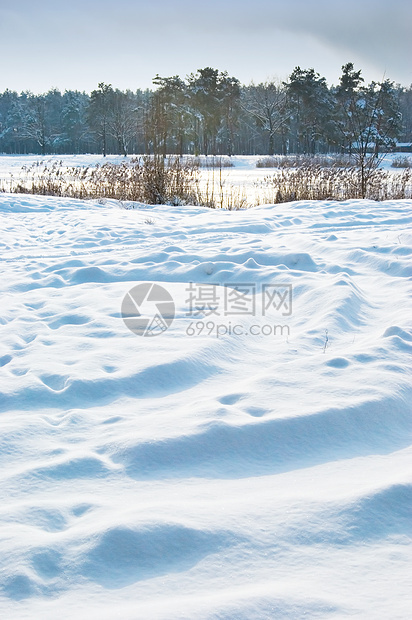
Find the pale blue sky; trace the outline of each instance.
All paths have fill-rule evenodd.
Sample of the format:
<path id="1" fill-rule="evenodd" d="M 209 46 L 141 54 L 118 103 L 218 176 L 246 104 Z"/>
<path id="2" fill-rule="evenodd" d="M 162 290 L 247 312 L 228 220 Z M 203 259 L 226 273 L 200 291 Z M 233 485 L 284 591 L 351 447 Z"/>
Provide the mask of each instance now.
<path id="1" fill-rule="evenodd" d="M 92 91 L 100 80 L 122 89 L 151 88 L 153 76 L 186 75 L 208 65 L 226 71 L 244 83 L 264 81 L 269 78 L 286 79 L 296 65 L 306 68 L 312 67 L 327 79 L 329 84 L 337 83 L 342 64 L 351 61 L 361 69 L 366 80 L 380 80 L 385 76 L 406 86 L 412 83 L 412 0 L 406 0 L 220 0 L 153 0 L 145 2 L 138 0 L 37 0 L 0 0 L 0 89 L 27 90 L 40 93 L 52 87 Z"/>

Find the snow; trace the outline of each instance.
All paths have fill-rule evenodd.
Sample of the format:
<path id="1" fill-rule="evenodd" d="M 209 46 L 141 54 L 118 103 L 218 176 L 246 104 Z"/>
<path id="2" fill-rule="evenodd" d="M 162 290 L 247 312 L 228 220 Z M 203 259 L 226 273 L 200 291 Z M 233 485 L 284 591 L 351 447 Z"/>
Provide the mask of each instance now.
<path id="1" fill-rule="evenodd" d="M 230 212 L 202 208 L 137 205 L 126 211 L 118 203 L 0 194 L 2 310 L 0 316 L 0 453 L 1 463 L 0 614 L 9 620 L 34 619 L 250 620 L 296 618 L 409 618 L 412 601 L 410 577 L 412 521 L 411 376 L 412 201 L 301 202 Z M 163 285 L 175 301 L 175 318 L 169 329 L 153 337 L 138 336 L 125 325 L 121 313 L 123 299 L 132 288 L 144 282 Z M 255 312 L 225 314 L 223 305 L 240 286 L 249 285 L 248 301 Z M 280 302 L 265 309 L 264 289 L 290 291 L 291 308 Z M 215 303 L 194 304 L 195 312 L 189 312 L 190 282 L 199 297 L 215 292 Z"/>

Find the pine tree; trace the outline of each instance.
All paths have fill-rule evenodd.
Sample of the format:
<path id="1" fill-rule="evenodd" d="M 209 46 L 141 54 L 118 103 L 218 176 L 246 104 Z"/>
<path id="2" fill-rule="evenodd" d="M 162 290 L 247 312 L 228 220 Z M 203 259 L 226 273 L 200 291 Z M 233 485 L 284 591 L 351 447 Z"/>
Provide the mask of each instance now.
<path id="1" fill-rule="evenodd" d="M 303 70 L 298 65 L 294 70 L 285 84 L 289 113 L 292 147 L 296 152 L 315 153 L 318 147 L 328 142 L 328 131 L 333 112 L 333 101 L 324 77 L 322 77 L 312 69 Z"/>
<path id="2" fill-rule="evenodd" d="M 108 126 L 111 113 L 112 113 L 113 91 L 111 84 L 105 84 L 102 82 L 98 84 L 98 90 L 92 90 L 88 112 L 88 118 L 90 126 L 96 134 L 101 142 L 102 152 L 103 157 L 106 157 L 107 153 Z"/>

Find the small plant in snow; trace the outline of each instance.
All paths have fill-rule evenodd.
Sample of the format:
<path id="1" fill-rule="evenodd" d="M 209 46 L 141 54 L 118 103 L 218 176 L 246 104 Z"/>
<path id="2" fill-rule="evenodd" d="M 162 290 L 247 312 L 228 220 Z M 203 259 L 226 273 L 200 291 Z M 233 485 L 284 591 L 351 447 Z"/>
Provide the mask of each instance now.
<path id="1" fill-rule="evenodd" d="M 326 349 L 329 345 L 328 331 L 329 330 L 325 329 L 325 340 L 323 348 L 323 353 L 325 353 Z"/>

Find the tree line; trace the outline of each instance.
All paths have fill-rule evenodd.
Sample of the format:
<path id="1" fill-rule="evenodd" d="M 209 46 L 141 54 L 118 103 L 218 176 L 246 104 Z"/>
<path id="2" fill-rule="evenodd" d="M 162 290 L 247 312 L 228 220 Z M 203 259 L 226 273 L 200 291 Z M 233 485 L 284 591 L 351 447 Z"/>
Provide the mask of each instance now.
<path id="1" fill-rule="evenodd" d="M 360 70 L 356 70 L 351 62 L 343 66 L 338 86 L 328 86 L 326 79 L 314 70 L 296 67 L 285 82 L 268 81 L 257 84 L 241 85 L 238 79 L 216 69 L 206 67 L 182 79 L 178 76 L 164 77 L 156 75 L 153 89 L 122 91 L 102 82 L 90 93 L 68 90 L 63 93 L 56 89 L 37 95 L 27 91 L 22 93 L 6 90 L 0 94 L 0 152 L 45 154 L 116 153 L 124 155 L 135 153 L 165 155 L 169 154 L 220 155 L 249 154 L 327 153 L 332 152 L 350 153 L 352 149 L 388 149 L 397 141 L 408 142 L 412 141 L 412 86 L 405 88 L 387 79 L 380 82 L 365 83 Z"/>

